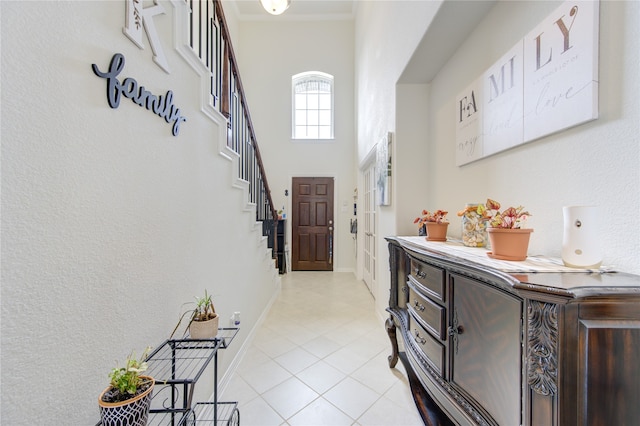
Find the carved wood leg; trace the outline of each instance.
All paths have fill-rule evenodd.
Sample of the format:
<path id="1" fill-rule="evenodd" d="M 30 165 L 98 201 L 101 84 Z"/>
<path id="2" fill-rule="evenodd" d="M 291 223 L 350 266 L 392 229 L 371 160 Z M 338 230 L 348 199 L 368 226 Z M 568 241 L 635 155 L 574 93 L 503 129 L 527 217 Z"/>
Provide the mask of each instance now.
<path id="1" fill-rule="evenodd" d="M 391 342 L 392 348 L 392 354 L 388 358 L 389 367 L 393 369 L 396 365 L 398 360 L 398 354 L 399 352 L 397 339 L 396 334 L 396 327 L 393 320 L 390 316 L 385 322 L 386 330 Z"/>

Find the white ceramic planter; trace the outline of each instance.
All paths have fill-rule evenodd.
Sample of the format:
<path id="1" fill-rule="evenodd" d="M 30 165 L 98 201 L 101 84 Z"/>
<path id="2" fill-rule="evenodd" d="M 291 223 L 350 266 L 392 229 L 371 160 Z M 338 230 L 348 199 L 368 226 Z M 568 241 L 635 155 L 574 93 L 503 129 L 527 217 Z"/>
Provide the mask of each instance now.
<path id="1" fill-rule="evenodd" d="M 218 332 L 219 319 L 219 315 L 215 313 L 215 317 L 213 319 L 206 321 L 192 321 L 189 327 L 190 338 L 195 339 L 211 339 L 216 337 Z"/>

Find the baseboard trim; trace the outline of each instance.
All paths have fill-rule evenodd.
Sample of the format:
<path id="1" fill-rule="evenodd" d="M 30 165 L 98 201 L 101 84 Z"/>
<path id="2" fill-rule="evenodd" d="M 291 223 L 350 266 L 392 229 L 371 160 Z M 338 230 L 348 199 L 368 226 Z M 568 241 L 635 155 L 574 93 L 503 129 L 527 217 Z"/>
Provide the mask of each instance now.
<path id="1" fill-rule="evenodd" d="M 218 395 L 222 395 L 226 389 L 236 371 L 254 340 L 257 332 L 264 323 L 268 314 L 279 295 L 281 291 L 281 283 L 279 279 L 277 281 L 277 287 L 272 297 L 246 338 L 223 376 L 218 383 Z M 209 402 L 213 402 L 214 395 L 213 392 L 209 398 Z"/>

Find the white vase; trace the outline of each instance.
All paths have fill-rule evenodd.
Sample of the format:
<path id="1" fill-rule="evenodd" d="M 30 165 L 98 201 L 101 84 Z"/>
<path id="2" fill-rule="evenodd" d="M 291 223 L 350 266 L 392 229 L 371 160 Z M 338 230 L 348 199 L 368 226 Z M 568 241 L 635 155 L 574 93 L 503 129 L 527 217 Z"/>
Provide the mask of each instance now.
<path id="1" fill-rule="evenodd" d="M 594 269 L 600 267 L 602 260 L 602 251 L 600 237 L 600 225 L 598 208 L 595 206 L 567 206 L 563 208 L 564 227 L 562 249 L 562 259 L 565 265 L 570 267 L 588 269 Z"/>

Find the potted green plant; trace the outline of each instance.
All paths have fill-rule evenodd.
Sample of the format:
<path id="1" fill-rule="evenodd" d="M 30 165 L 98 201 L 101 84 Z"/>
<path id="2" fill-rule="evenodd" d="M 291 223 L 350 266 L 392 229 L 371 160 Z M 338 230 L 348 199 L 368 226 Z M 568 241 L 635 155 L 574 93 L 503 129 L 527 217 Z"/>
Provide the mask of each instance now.
<path id="1" fill-rule="evenodd" d="M 511 207 L 500 211 L 501 206 L 498 202 L 491 199 L 487 199 L 484 212 L 484 219 L 488 221 L 488 233 L 492 251 L 488 253 L 489 257 L 502 260 L 519 261 L 526 260 L 530 236 L 534 229 L 525 228 L 527 220 L 531 215 L 528 211 L 525 211 L 523 206 Z"/>
<path id="2" fill-rule="evenodd" d="M 139 359 L 134 356 L 133 351 L 127 358 L 124 366 L 114 368 L 109 375 L 111 384 L 100 394 L 98 401 L 101 415 L 101 426 L 145 426 L 147 422 L 153 388 L 155 383 L 152 377 L 140 374 L 147 370 L 146 360 L 151 348 L 147 347 Z"/>
<path id="3" fill-rule="evenodd" d="M 429 241 L 446 241 L 447 230 L 449 223 L 445 216 L 449 213 L 447 211 L 437 210 L 432 213 L 426 210 L 423 210 L 421 216 L 415 218 L 414 223 L 417 223 L 419 228 L 425 227 L 426 231 L 426 239 Z"/>
<path id="4" fill-rule="evenodd" d="M 195 297 L 195 308 L 194 308 L 183 313 L 171 334 L 170 339 L 174 335 L 185 317 L 189 315 L 189 321 L 184 331 L 183 336 L 189 331 L 190 338 L 195 339 L 211 339 L 216 337 L 218 332 L 219 317 L 215 310 L 211 294 L 210 296 L 205 289 L 204 297 Z"/>

